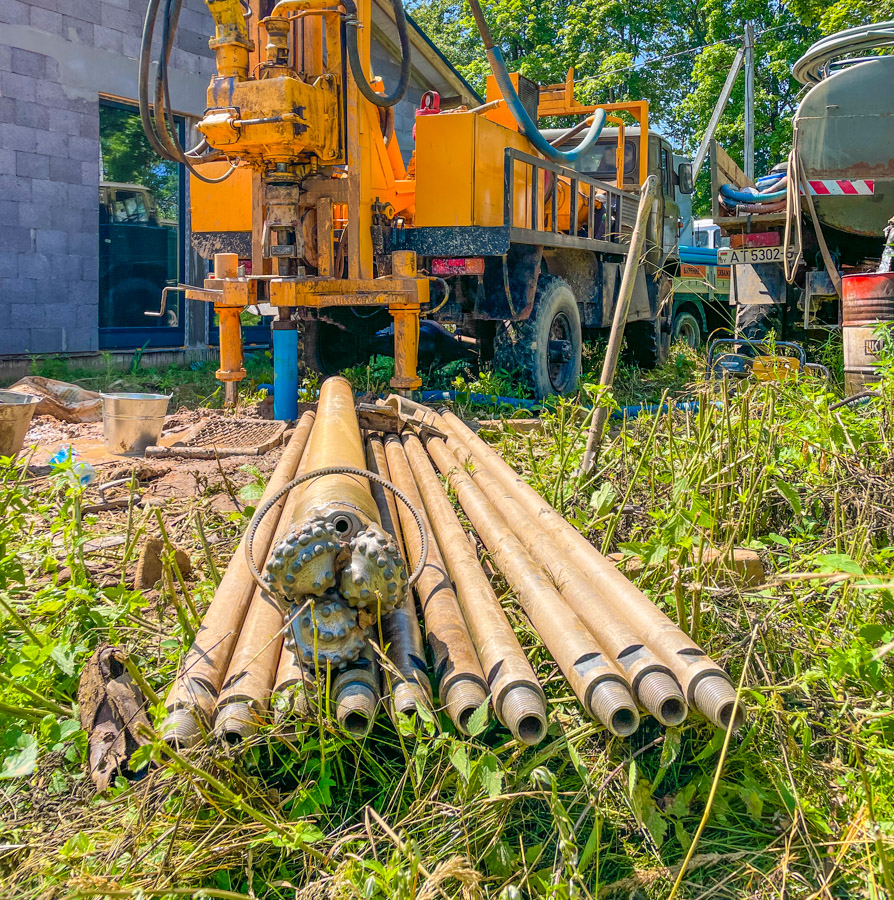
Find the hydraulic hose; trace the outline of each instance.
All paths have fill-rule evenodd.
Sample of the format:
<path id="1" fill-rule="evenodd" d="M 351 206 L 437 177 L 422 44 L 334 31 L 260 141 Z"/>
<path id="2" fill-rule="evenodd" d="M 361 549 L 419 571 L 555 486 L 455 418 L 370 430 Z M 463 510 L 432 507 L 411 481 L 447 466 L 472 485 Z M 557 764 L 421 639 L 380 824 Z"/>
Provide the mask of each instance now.
<path id="1" fill-rule="evenodd" d="M 142 126 L 151 147 L 162 158 L 184 165 L 190 173 L 206 183 L 218 183 L 226 179 L 234 170 L 234 165 L 222 176 L 210 178 L 195 168 L 193 162 L 201 162 L 200 158 L 194 155 L 199 148 L 186 152 L 179 141 L 171 103 L 168 74 L 168 65 L 173 48 L 182 0 L 165 0 L 161 45 L 157 62 L 153 102 L 150 103 L 149 75 L 152 56 L 153 37 L 161 0 L 149 0 L 142 34 L 138 75 L 138 99 Z"/>
<path id="2" fill-rule="evenodd" d="M 585 156 L 592 149 L 599 137 L 606 122 L 606 114 L 604 110 L 597 110 L 593 116 L 593 121 L 583 141 L 575 148 L 566 152 L 561 151 L 548 142 L 525 109 L 512 83 L 500 49 L 496 47 L 491 33 L 478 0 L 469 0 L 472 13 L 485 46 L 488 59 L 492 72 L 509 109 L 525 136 L 546 158 L 559 164 L 573 164 Z"/>
<path id="3" fill-rule="evenodd" d="M 398 82 L 394 90 L 389 94 L 376 93 L 369 84 L 359 52 L 358 30 L 360 26 L 357 16 L 357 9 L 354 0 L 342 0 L 347 13 L 345 20 L 346 30 L 346 46 L 349 63 L 356 84 L 362 96 L 374 105 L 380 108 L 393 107 L 403 99 L 408 89 L 411 72 L 411 50 L 406 15 L 402 0 L 392 0 L 392 4 L 397 28 L 401 52 L 401 66 Z"/>

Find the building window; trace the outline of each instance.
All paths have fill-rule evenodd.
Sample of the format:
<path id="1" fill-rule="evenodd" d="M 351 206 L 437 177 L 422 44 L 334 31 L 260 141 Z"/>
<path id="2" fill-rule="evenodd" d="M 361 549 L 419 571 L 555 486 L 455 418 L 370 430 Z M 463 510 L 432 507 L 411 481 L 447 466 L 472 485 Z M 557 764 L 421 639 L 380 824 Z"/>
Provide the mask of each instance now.
<path id="1" fill-rule="evenodd" d="M 148 317 L 145 312 L 159 309 L 163 287 L 181 282 L 184 257 L 184 167 L 156 156 L 145 137 L 137 107 L 104 99 L 100 104 L 100 136 L 102 159 L 102 175 L 99 192 L 99 306 L 100 346 L 104 349 L 134 349 L 142 347 L 178 347 L 184 344 L 183 295 L 170 294 L 164 317 Z M 184 122 L 176 120 L 183 140 Z"/>

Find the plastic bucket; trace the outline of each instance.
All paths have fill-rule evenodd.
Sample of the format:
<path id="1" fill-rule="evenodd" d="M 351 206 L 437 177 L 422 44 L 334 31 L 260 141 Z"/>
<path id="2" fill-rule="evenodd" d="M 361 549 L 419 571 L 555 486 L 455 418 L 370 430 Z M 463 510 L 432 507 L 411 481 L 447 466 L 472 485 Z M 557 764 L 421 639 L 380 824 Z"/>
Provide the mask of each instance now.
<path id="1" fill-rule="evenodd" d="M 12 457 L 17 455 L 22 448 L 27 433 L 36 407 L 41 399 L 29 394 L 0 390 L 0 457 Z"/>
<path id="2" fill-rule="evenodd" d="M 171 395 L 140 393 L 101 393 L 103 409 L 104 443 L 110 453 L 127 456 L 143 456 L 147 447 L 156 445 L 162 432 L 168 405 Z"/>

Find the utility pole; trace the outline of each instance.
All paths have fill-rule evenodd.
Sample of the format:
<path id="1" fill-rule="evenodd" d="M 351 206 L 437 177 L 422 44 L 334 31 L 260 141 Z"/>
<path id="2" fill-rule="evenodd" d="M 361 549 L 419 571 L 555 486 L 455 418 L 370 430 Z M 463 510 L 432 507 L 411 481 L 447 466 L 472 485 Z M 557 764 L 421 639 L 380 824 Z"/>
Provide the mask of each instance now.
<path id="1" fill-rule="evenodd" d="M 744 170 L 747 177 L 753 181 L 755 173 L 754 163 L 755 130 L 754 107 L 754 33 L 752 24 L 748 23 L 745 28 L 745 118 L 744 153 Z"/>

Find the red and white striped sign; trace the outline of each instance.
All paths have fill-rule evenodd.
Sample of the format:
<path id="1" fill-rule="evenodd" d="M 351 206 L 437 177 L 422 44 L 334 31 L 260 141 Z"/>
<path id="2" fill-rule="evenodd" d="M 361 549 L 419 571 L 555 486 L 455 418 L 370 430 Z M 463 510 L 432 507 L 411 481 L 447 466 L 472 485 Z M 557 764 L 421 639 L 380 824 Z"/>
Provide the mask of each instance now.
<path id="1" fill-rule="evenodd" d="M 874 194 L 874 180 L 843 180 L 826 179 L 822 180 L 808 180 L 812 196 L 865 196 Z"/>

